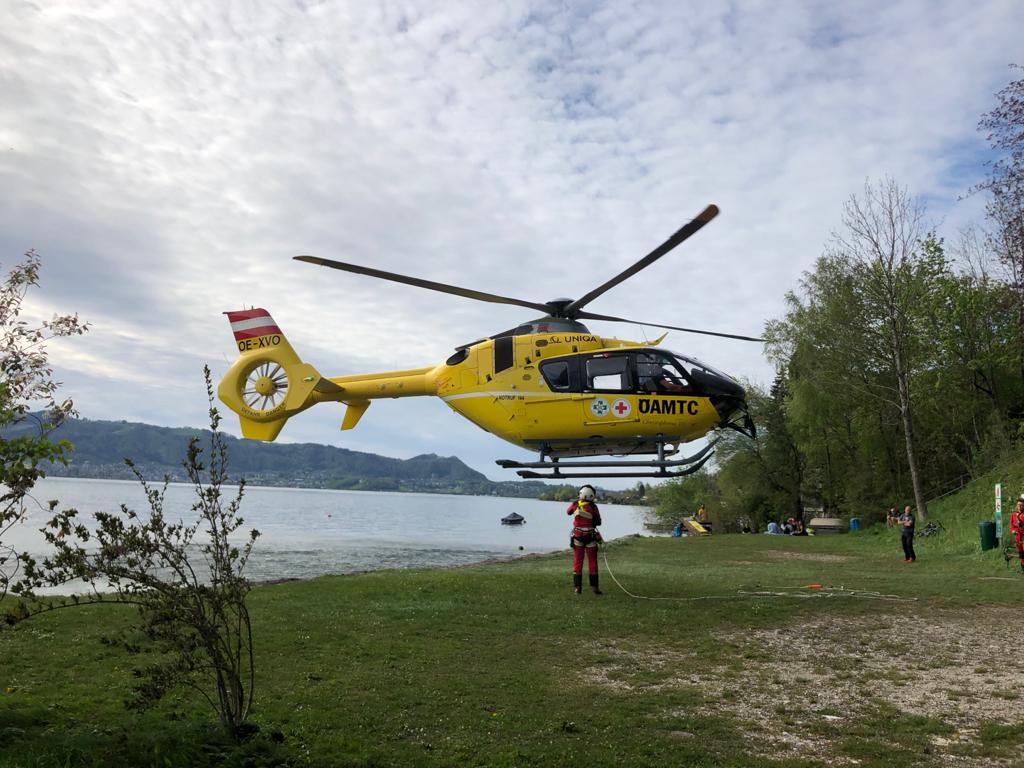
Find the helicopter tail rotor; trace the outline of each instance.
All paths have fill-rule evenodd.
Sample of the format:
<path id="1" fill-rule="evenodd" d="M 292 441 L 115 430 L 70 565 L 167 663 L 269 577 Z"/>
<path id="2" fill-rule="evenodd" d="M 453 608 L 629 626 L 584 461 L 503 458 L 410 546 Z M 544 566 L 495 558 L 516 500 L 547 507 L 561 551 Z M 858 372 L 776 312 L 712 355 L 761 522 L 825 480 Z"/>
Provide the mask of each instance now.
<path id="1" fill-rule="evenodd" d="M 269 441 L 277 437 L 288 418 L 309 407 L 315 402 L 313 392 L 328 393 L 340 391 L 339 387 L 321 376 L 312 365 L 302 362 L 266 309 L 257 308 L 224 313 L 228 316 L 240 355 L 218 385 L 218 397 L 240 417 L 242 435 L 249 439 Z"/>

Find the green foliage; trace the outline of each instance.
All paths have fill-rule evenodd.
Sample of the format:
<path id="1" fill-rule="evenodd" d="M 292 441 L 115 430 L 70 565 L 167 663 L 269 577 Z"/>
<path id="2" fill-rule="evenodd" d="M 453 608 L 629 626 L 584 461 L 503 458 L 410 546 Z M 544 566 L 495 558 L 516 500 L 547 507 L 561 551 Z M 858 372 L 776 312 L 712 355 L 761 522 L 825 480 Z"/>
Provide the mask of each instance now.
<path id="1" fill-rule="evenodd" d="M 557 486 L 550 486 L 538 497 L 542 500 L 570 502 L 577 499 L 579 490 L 576 486 L 570 485 L 559 485 Z"/>
<path id="2" fill-rule="evenodd" d="M 610 490 L 594 485 L 600 503 L 631 505 L 644 505 L 649 503 L 647 487 L 639 481 L 635 487 L 622 490 Z M 538 497 L 543 500 L 571 502 L 577 499 L 580 485 L 559 485 L 557 486 L 548 486 Z"/>
<path id="3" fill-rule="evenodd" d="M 224 501 L 222 487 L 228 480 L 228 453 L 214 401 L 209 369 L 204 370 L 209 404 L 210 440 L 207 466 L 198 437 L 190 439 L 183 466 L 195 491 L 194 522 L 168 521 L 163 513 L 167 481 L 160 487 L 151 486 L 130 460 L 126 460 L 146 493 L 149 514 L 140 515 L 123 504 L 119 513 L 95 512 L 88 524 L 81 522 L 75 509 L 58 512 L 49 523 L 46 539 L 55 551 L 38 569 L 33 562 L 26 568 L 25 587 L 57 587 L 83 581 L 91 593 L 41 601 L 15 619 L 62 608 L 109 604 L 128 604 L 138 608 L 138 621 L 107 643 L 146 659 L 135 671 L 137 681 L 128 706 L 145 711 L 181 686 L 198 692 L 215 709 L 228 733 L 237 736 L 245 733 L 245 722 L 252 704 L 255 676 L 252 624 L 246 601 L 250 586 L 243 573 L 259 531 L 251 530 L 236 544 L 243 521 L 239 513 L 245 487 L 244 479 L 231 501 Z"/>
<path id="4" fill-rule="evenodd" d="M 716 531 L 739 532 L 744 526 L 763 531 L 769 521 L 802 516 L 804 458 L 788 426 L 789 397 L 785 376 L 779 375 L 769 393 L 764 393 L 755 383 L 745 382 L 748 408 L 758 428 L 757 437 L 752 439 L 737 433 L 727 433 L 721 436 L 716 456 L 718 468 L 714 472 L 704 469 L 694 474 L 664 483 L 652 489 L 657 518 L 665 525 L 672 526 L 682 518 L 693 515 L 701 504 L 705 505 Z"/>
<path id="5" fill-rule="evenodd" d="M 941 243 L 922 231 L 923 209 L 890 179 L 875 186 L 866 185 L 863 197 L 852 196 L 844 208 L 843 225 L 834 237 L 832 246 L 803 282 L 803 296 L 790 295 L 788 316 L 771 327 L 772 357 L 791 374 L 794 399 L 810 395 L 816 402 L 810 407 L 796 407 L 793 412 L 810 417 L 803 430 L 820 449 L 806 454 L 818 460 L 819 495 L 829 507 L 847 504 L 878 506 L 881 501 L 874 480 L 884 468 L 879 461 L 888 459 L 890 476 L 895 466 L 905 465 L 910 489 L 924 514 L 919 440 L 915 415 L 920 392 L 918 378 L 935 366 L 936 346 L 930 323 L 947 269 Z M 867 472 L 838 474 L 835 460 L 848 460 Z"/>
<path id="6" fill-rule="evenodd" d="M 50 435 L 73 411 L 71 400 L 57 403 L 58 382 L 54 381 L 45 343 L 54 338 L 83 334 L 88 328 L 76 315 L 55 316 L 52 320 L 33 325 L 19 317 L 28 290 L 38 285 L 41 262 L 37 254 L 29 250 L 21 263 L 10 271 L 0 289 L 0 436 L 0 499 L 0 600 L 4 597 L 29 558 L 2 543 L 3 535 L 24 518 L 26 501 L 37 480 L 45 475 L 46 465 L 66 464 L 73 445 L 64 440 L 54 441 Z M 21 431 L 16 437 L 4 434 L 13 426 Z"/>
<path id="7" fill-rule="evenodd" d="M 923 210 L 890 180 L 847 203 L 842 226 L 832 245 L 787 299 L 787 316 L 767 324 L 768 351 L 780 371 L 768 396 L 751 388 L 751 403 L 759 429 L 759 439 L 746 445 L 729 443 L 719 453 L 719 485 L 733 495 L 754 476 L 758 492 L 735 500 L 749 518 L 797 516 L 805 507 L 822 508 L 828 513 L 856 515 L 868 522 L 882 518 L 885 509 L 916 497 L 923 503 L 986 471 L 1013 449 L 1016 426 L 1024 412 L 1024 388 L 1017 353 L 1022 328 L 1013 312 L 1010 286 L 986 273 L 976 249 L 958 272 L 941 238 L 919 228 Z"/>
<path id="8" fill-rule="evenodd" d="M 653 500 L 655 514 L 664 526 L 673 526 L 683 518 L 695 515 L 701 504 L 705 504 L 712 522 L 719 522 L 720 497 L 716 477 L 703 468 L 696 473 L 672 480 L 650 488 L 649 493 Z"/>

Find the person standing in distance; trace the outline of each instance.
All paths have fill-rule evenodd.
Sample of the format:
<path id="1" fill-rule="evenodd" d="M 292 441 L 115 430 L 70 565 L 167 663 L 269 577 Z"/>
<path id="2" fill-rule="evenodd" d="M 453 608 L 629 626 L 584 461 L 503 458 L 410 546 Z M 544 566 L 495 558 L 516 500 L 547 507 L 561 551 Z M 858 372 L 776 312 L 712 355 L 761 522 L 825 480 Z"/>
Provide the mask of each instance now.
<path id="1" fill-rule="evenodd" d="M 916 555 L 914 551 L 913 543 L 915 527 L 915 519 L 910 505 L 906 505 L 903 512 L 899 517 L 897 521 L 901 528 L 901 542 L 905 557 L 904 563 L 911 563 L 916 561 Z"/>
<path id="2" fill-rule="evenodd" d="M 696 516 L 697 522 L 710 533 L 712 528 L 712 524 L 709 519 L 709 516 L 704 503 L 701 503 L 697 511 Z"/>
<path id="3" fill-rule="evenodd" d="M 594 488 L 587 484 L 579 489 L 578 500 L 569 505 L 566 513 L 574 518 L 570 542 L 573 552 L 573 579 L 574 593 L 578 594 L 582 593 L 582 567 L 585 553 L 588 561 L 589 583 L 595 595 L 600 595 L 597 558 L 597 548 L 602 539 L 597 527 L 601 525 L 601 515 L 595 502 L 596 496 Z"/>
<path id="4" fill-rule="evenodd" d="M 1022 572 L 1024 572 L 1024 494 L 1019 496 L 1014 512 L 1010 515 L 1010 529 L 1014 536 L 1015 545 L 1017 549 Z"/>

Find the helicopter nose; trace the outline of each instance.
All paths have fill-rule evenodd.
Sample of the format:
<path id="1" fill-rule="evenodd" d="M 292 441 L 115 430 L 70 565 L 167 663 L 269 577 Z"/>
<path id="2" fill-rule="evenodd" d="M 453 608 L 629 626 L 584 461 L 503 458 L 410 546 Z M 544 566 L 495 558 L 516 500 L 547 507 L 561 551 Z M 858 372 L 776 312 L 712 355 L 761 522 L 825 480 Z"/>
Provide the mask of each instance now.
<path id="1" fill-rule="evenodd" d="M 736 381 L 726 377 L 710 376 L 704 380 L 705 386 L 710 393 L 710 399 L 720 418 L 719 426 L 736 430 L 752 438 L 756 437 L 756 428 L 750 415 L 746 401 L 744 388 Z"/>
<path id="2" fill-rule="evenodd" d="M 751 438 L 756 438 L 756 427 L 749 412 L 748 406 L 743 395 L 727 395 L 721 394 L 710 398 L 720 418 L 719 427 L 732 429 Z"/>
<path id="3" fill-rule="evenodd" d="M 711 370 L 706 366 L 699 368 L 695 366 L 690 370 L 690 377 L 697 391 L 709 398 L 719 417 L 719 426 L 736 430 L 752 438 L 756 436 L 756 429 L 748 409 L 745 390 L 735 379 L 723 373 Z"/>

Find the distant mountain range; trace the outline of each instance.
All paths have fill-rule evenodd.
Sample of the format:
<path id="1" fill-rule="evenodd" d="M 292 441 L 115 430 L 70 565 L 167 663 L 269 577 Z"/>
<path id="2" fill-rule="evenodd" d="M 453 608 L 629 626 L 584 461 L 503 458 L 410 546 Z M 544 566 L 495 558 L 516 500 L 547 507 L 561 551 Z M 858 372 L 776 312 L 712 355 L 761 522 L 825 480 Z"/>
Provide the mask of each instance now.
<path id="1" fill-rule="evenodd" d="M 228 437 L 229 468 L 233 478 L 244 477 L 249 485 L 260 485 L 336 489 L 427 492 L 536 498 L 553 489 L 539 481 L 492 481 L 457 458 L 426 454 L 403 460 L 319 444 L 264 443 Z M 209 445 L 209 430 L 161 427 L 134 422 L 75 419 L 67 421 L 52 434 L 52 439 L 66 439 L 75 445 L 69 466 L 54 465 L 46 470 L 50 476 L 126 479 L 134 477 L 123 461 L 129 456 L 147 479 L 161 479 L 166 475 L 174 481 L 187 481 L 182 465 L 189 439 L 201 435 L 204 447 Z M 30 419 L 3 432 L 3 438 L 36 429 L 36 423 Z"/>

